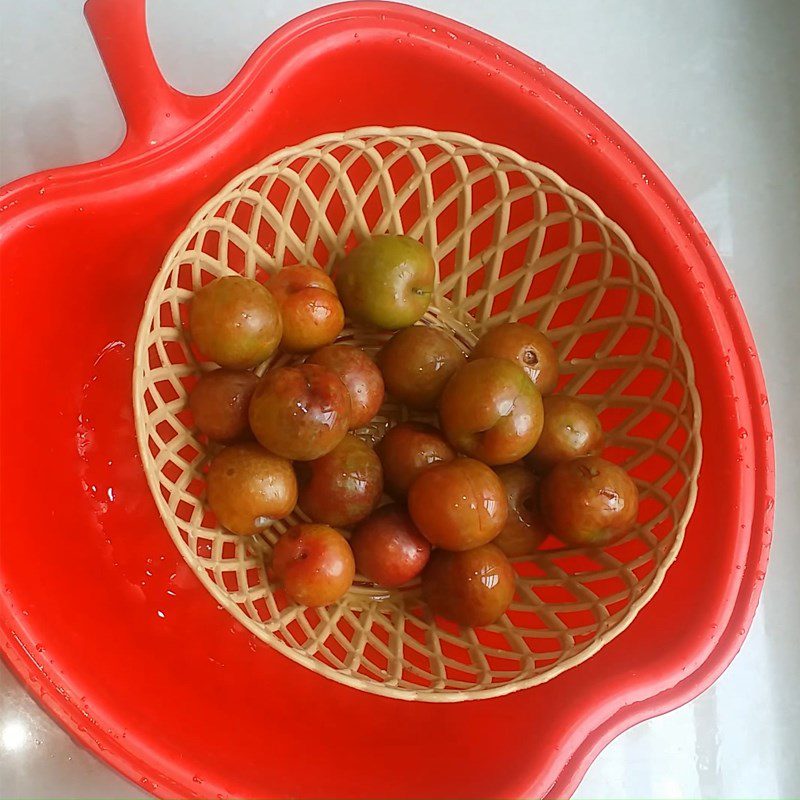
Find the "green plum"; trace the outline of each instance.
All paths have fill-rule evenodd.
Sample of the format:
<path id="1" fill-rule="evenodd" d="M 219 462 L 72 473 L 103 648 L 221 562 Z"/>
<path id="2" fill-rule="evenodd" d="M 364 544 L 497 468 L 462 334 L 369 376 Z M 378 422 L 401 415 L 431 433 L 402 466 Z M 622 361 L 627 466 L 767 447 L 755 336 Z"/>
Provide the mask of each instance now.
<path id="1" fill-rule="evenodd" d="M 436 272 L 435 263 L 431 254 L 422 244 L 406 236 L 381 235 L 372 237 L 361 243 L 343 258 L 338 266 L 335 280 L 340 299 L 348 316 L 356 322 L 390 330 L 411 326 L 423 316 L 430 304 Z"/>

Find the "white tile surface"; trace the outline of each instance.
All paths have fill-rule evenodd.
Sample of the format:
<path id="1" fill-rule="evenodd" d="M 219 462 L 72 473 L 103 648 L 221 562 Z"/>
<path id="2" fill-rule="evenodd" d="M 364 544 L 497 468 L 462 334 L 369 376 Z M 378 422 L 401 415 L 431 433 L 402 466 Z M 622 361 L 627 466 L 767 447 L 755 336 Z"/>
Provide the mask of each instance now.
<path id="1" fill-rule="evenodd" d="M 754 330 L 768 380 L 778 454 L 778 496 L 772 558 L 757 618 L 739 657 L 712 689 L 684 708 L 638 726 L 616 739 L 593 765 L 575 796 L 579 798 L 694 797 L 800 797 L 800 712 L 799 589 L 800 545 L 798 373 L 800 266 L 800 1 L 738 0 L 546 3 L 542 0 L 430 0 L 421 5 L 472 24 L 546 63 L 609 112 L 665 170 L 703 223 L 727 265 Z M 0 0 L 0 184 L 35 170 L 103 157 L 122 139 L 123 123 L 81 12 L 82 0 Z M 277 25 L 320 3 L 295 0 L 150 0 L 149 18 L 155 50 L 166 76 L 180 89 L 200 93 L 223 87 L 253 50 Z M 80 748 L 41 710 L 0 663 L 0 797 L 141 797 L 141 792 Z"/>

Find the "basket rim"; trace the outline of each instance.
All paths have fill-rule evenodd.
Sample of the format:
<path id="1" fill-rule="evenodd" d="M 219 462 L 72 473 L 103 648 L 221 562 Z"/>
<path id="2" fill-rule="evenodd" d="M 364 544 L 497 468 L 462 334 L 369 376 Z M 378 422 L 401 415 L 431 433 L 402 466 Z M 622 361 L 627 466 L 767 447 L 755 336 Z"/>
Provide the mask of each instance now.
<path id="1" fill-rule="evenodd" d="M 236 603 L 209 576 L 178 532 L 165 526 L 183 558 L 211 594 L 239 622 L 266 644 L 307 669 L 342 684 L 380 696 L 411 701 L 450 703 L 498 697 L 546 683 L 587 660 L 628 628 L 658 590 L 679 552 L 696 503 L 703 447 L 700 435 L 702 408 L 696 385 L 693 360 L 682 334 L 682 327 L 669 297 L 665 293 L 663 309 L 678 336 L 675 343 L 686 365 L 686 383 L 694 413 L 689 430 L 695 442 L 691 468 L 688 474 L 688 490 L 685 508 L 676 522 L 675 542 L 659 566 L 651 583 L 631 604 L 623 618 L 611 628 L 597 635 L 591 644 L 542 673 L 520 680 L 514 679 L 490 687 L 461 689 L 413 689 L 387 685 L 368 678 L 358 678 L 320 662 L 300 649 L 293 648 L 275 636 L 263 637 L 263 626 L 241 612 Z M 144 344 L 160 292 L 159 278 L 167 271 L 176 256 L 192 237 L 194 224 L 201 221 L 219 204 L 219 198 L 253 176 L 291 156 L 300 157 L 320 146 L 378 137 L 404 137 L 433 138 L 457 145 L 473 146 L 508 160 L 525 170 L 534 169 L 545 175 L 562 191 L 583 203 L 626 244 L 638 266 L 659 289 L 661 284 L 650 264 L 642 257 L 623 228 L 605 214 L 594 200 L 562 179 L 557 173 L 503 145 L 484 142 L 468 134 L 451 131 L 437 131 L 426 127 L 408 125 L 404 126 L 365 126 L 315 136 L 276 151 L 233 177 L 194 213 L 167 253 L 152 281 L 136 336 L 132 387 L 136 436 L 143 464 L 152 457 L 145 444 L 147 411 L 144 407 L 143 381 L 147 350 Z M 159 490 L 155 472 L 144 470 L 151 495 L 161 514 L 171 514 Z"/>

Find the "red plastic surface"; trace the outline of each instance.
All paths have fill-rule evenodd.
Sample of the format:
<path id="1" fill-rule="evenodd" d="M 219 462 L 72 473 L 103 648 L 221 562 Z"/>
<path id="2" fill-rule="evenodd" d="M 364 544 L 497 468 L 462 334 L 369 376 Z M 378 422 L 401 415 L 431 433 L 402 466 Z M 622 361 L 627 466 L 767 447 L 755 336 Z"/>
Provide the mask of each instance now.
<path id="1" fill-rule="evenodd" d="M 0 197 L 2 276 L 2 486 L 0 556 L 0 647 L 20 677 L 74 736 L 123 773 L 159 796 L 432 797 L 568 796 L 596 754 L 619 731 L 693 698 L 716 678 L 739 649 L 760 593 L 770 542 L 774 481 L 771 430 L 764 384 L 752 339 L 729 279 L 699 224 L 666 178 L 632 140 L 587 99 L 537 62 L 463 25 L 410 7 L 363 2 L 327 7 L 295 20 L 267 39 L 228 87 L 212 97 L 188 98 L 164 84 L 147 43 L 143 0 L 90 0 L 85 10 L 130 126 L 123 146 L 105 161 L 28 177 L 4 188 Z M 678 311 L 694 360 L 704 412 L 704 453 L 697 506 L 681 553 L 656 597 L 627 630 L 588 662 L 545 685 L 493 700 L 445 705 L 400 702 L 362 693 L 321 678 L 262 645 L 219 608 L 183 562 L 161 524 L 138 461 L 130 399 L 132 350 L 143 302 L 165 252 L 195 210 L 234 174 L 279 148 L 321 133 L 368 124 L 412 124 L 466 133 L 507 146 L 554 169 L 623 226 L 657 273 Z"/>

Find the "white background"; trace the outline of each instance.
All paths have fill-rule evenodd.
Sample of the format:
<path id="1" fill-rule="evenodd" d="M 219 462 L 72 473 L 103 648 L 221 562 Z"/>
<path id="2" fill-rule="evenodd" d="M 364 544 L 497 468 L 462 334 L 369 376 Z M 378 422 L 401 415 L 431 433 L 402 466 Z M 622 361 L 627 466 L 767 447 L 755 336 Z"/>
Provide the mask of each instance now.
<path id="1" fill-rule="evenodd" d="M 688 706 L 634 728 L 613 742 L 590 769 L 576 796 L 580 798 L 699 797 L 800 797 L 800 592 L 797 585 L 800 566 L 800 380 L 800 88 L 800 0 L 731 0 L 622 2 L 546 2 L 539 0 L 432 0 L 419 4 L 482 29 L 542 61 L 594 100 L 637 140 L 671 178 L 705 226 L 729 270 L 753 328 L 768 381 L 778 455 L 778 495 L 772 557 L 758 614 L 740 655 L 716 685 Z M 82 0 L 0 0 L 0 184 L 36 170 L 99 158 L 109 153 L 123 139 L 123 122 L 81 12 Z M 256 46 L 278 25 L 321 3 L 287 0 L 150 0 L 148 15 L 155 51 L 167 79 L 184 92 L 207 93 L 224 86 Z M 141 792 L 80 748 L 46 716 L 0 662 L 0 797 L 142 797 Z"/>

